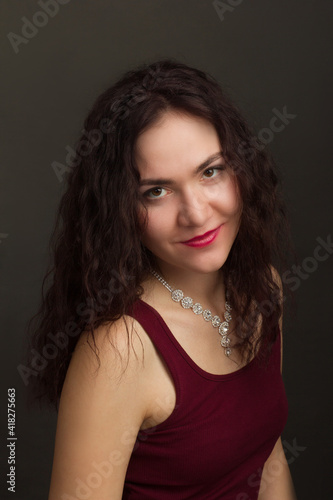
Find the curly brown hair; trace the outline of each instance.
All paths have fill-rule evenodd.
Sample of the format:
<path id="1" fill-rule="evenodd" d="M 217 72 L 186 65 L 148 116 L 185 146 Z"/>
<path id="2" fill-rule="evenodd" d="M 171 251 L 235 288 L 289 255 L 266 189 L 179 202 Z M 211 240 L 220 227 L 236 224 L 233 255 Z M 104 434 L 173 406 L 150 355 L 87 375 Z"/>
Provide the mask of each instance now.
<path id="1" fill-rule="evenodd" d="M 289 231 L 274 162 L 250 129 L 241 113 L 212 76 L 174 60 L 168 59 L 155 62 L 126 73 L 121 79 L 98 97 L 84 123 L 84 132 L 76 147 L 76 153 L 67 181 L 67 188 L 61 200 L 52 237 L 49 269 L 43 281 L 41 306 L 38 312 L 30 321 L 27 329 L 30 340 L 27 363 L 21 374 L 37 399 L 46 399 L 57 407 L 70 359 L 81 332 L 87 330 L 93 342 L 92 347 L 97 357 L 94 329 L 103 324 L 110 324 L 127 314 L 134 302 L 143 292 L 141 285 L 154 261 L 154 256 L 141 243 L 141 228 L 138 220 L 139 186 L 139 174 L 135 163 L 134 148 L 138 135 L 151 126 L 168 110 L 178 110 L 207 120 L 214 125 L 220 140 L 225 160 L 235 174 L 243 206 L 240 229 L 223 269 L 223 274 L 228 283 L 230 299 L 237 322 L 236 331 L 239 349 L 243 359 L 250 359 L 259 341 L 265 340 L 263 352 L 267 354 L 276 338 L 282 307 L 280 286 L 272 269 L 282 272 Z M 254 326 L 260 324 L 260 337 L 253 338 Z"/>

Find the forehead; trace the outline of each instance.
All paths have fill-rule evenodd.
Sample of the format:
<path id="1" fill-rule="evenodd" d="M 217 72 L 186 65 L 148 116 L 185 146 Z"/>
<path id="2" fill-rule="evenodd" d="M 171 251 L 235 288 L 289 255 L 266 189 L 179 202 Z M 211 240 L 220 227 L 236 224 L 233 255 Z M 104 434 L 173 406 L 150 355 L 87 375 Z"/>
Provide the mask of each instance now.
<path id="1" fill-rule="evenodd" d="M 136 163 L 141 176 L 155 174 L 175 174 L 188 169 L 194 169 L 199 164 L 204 161 L 213 154 L 221 150 L 221 145 L 216 131 L 213 125 L 208 121 L 202 118 L 180 112 L 168 111 L 161 117 L 159 121 L 140 135 L 136 141 L 135 150 Z"/>

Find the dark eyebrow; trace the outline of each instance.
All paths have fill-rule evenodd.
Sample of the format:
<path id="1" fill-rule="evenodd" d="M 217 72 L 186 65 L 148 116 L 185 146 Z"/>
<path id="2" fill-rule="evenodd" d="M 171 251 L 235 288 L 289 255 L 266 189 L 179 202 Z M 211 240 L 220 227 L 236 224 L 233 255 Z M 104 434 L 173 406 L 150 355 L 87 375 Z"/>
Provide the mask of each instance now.
<path id="1" fill-rule="evenodd" d="M 171 179 L 166 179 L 158 178 L 156 179 L 150 178 L 148 179 L 144 179 L 140 181 L 140 186 L 151 185 L 157 186 L 160 185 L 174 185 L 175 181 Z M 222 151 L 219 152 L 209 157 L 195 169 L 194 174 L 195 175 L 199 173 L 206 168 L 214 161 L 222 157 L 223 155 Z"/>

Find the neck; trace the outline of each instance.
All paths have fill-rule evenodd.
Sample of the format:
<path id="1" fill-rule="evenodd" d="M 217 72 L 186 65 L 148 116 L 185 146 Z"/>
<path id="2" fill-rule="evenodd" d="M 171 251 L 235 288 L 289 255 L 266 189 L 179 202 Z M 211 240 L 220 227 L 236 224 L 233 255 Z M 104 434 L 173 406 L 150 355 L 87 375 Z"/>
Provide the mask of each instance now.
<path id="1" fill-rule="evenodd" d="M 190 296 L 194 302 L 199 302 L 205 307 L 216 309 L 221 307 L 221 303 L 225 303 L 225 289 L 222 269 L 207 273 L 201 273 L 169 266 L 164 263 L 159 262 L 156 270 L 161 277 L 174 289 L 181 289 L 184 293 L 185 296 Z M 166 288 L 165 289 L 165 293 L 170 293 Z"/>

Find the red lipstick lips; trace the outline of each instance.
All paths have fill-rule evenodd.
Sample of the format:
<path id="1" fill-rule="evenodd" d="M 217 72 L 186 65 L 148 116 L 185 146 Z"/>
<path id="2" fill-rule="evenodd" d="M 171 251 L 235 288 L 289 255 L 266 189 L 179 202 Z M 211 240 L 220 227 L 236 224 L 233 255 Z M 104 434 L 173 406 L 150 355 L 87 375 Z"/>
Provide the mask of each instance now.
<path id="1" fill-rule="evenodd" d="M 209 231 L 199 236 L 186 241 L 180 242 L 183 244 L 194 247 L 202 247 L 206 246 L 210 244 L 214 241 L 218 234 L 222 225 L 217 228 L 211 231 Z"/>

